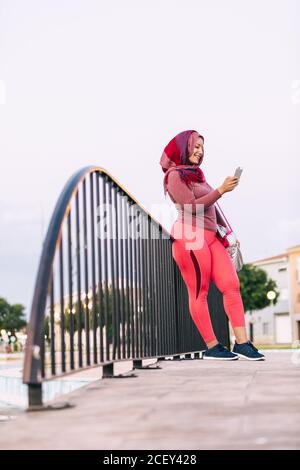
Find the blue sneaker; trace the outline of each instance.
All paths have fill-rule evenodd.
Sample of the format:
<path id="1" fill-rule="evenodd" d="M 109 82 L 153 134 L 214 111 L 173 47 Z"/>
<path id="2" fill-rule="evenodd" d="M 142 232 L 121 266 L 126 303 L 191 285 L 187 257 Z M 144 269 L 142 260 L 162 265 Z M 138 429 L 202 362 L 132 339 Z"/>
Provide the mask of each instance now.
<path id="1" fill-rule="evenodd" d="M 239 344 L 235 341 L 234 348 L 233 346 L 232 352 L 241 358 L 253 361 L 264 360 L 265 360 L 265 356 L 259 352 L 257 348 L 249 341 Z"/>
<path id="2" fill-rule="evenodd" d="M 216 345 L 211 348 L 207 348 L 203 355 L 203 359 L 207 359 L 214 360 L 212 359 L 219 360 L 238 360 L 238 355 L 234 354 L 220 343 L 217 343 Z"/>

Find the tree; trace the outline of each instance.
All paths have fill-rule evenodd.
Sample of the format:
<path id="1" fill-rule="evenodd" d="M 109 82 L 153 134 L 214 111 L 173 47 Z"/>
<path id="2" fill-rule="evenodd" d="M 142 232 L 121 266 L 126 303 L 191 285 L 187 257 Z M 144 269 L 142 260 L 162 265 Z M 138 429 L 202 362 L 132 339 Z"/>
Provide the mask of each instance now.
<path id="1" fill-rule="evenodd" d="M 268 277 L 265 270 L 249 264 L 245 264 L 240 272 L 237 273 L 240 281 L 240 289 L 245 311 L 249 311 L 251 315 L 253 310 L 260 310 L 268 306 L 272 302 L 276 305 L 279 294 L 276 282 Z M 267 294 L 270 290 L 275 292 L 275 296 L 274 300 L 268 299 Z M 253 324 L 250 322 L 250 340 L 253 341 Z"/>
<path id="2" fill-rule="evenodd" d="M 20 304 L 9 304 L 4 298 L 0 297 L 0 330 L 3 329 L 12 333 L 8 336 L 15 336 L 15 333 L 25 327 L 27 323 L 26 322 L 24 310 L 26 310 L 24 306 Z"/>

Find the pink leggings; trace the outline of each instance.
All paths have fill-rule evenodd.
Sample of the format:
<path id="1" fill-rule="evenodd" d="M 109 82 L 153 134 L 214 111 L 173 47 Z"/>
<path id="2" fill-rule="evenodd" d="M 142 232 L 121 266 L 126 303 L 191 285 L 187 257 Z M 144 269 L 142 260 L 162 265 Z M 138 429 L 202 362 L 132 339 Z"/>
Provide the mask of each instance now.
<path id="1" fill-rule="evenodd" d="M 175 239 L 172 245 L 172 251 L 173 257 L 179 268 L 184 281 L 188 289 L 190 314 L 200 333 L 204 341 L 208 343 L 216 339 L 212 326 L 207 301 L 207 297 L 210 281 L 212 280 L 223 295 L 223 302 L 225 311 L 233 327 L 245 327 L 245 319 L 244 308 L 240 292 L 240 283 L 234 266 L 227 251 L 216 235 L 216 232 L 198 227 L 190 230 L 196 230 L 200 243 L 195 244 L 192 236 L 192 232 L 186 232 L 186 225 L 183 225 L 181 221 L 177 220 L 172 226 L 171 233 Z M 191 245 L 191 240 L 195 245 Z"/>

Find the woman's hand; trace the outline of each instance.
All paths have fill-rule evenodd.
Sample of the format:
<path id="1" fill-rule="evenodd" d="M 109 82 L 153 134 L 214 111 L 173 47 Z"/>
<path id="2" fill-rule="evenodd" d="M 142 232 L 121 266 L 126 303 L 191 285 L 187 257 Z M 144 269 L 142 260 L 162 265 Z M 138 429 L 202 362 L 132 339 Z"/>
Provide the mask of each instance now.
<path id="1" fill-rule="evenodd" d="M 226 192 L 232 191 L 238 185 L 239 181 L 239 179 L 233 176 L 227 176 L 222 185 L 218 188 L 217 188 L 221 194 L 224 194 Z"/>

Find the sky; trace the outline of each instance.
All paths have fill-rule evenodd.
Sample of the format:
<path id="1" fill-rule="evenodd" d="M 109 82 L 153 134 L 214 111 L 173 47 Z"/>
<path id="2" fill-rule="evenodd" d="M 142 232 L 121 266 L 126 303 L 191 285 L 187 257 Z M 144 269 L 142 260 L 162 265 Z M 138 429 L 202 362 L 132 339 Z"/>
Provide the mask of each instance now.
<path id="1" fill-rule="evenodd" d="M 162 184 L 163 174 L 159 162 L 164 147 L 177 133 L 187 129 L 197 129 L 205 138 L 205 154 L 201 167 L 210 185 L 217 188 L 240 165 L 244 170 L 236 190 L 225 194 L 218 200 L 239 239 L 245 263 L 279 254 L 300 243 L 299 178 L 300 136 L 300 1 L 293 0 L 89 0 L 0 0 L 0 295 L 12 303 L 23 303 L 29 310 L 43 240 L 53 208 L 65 183 L 74 172 L 87 165 L 101 166 L 111 174 L 168 230 L 176 217 L 176 210 L 169 199 L 164 197 Z"/>

